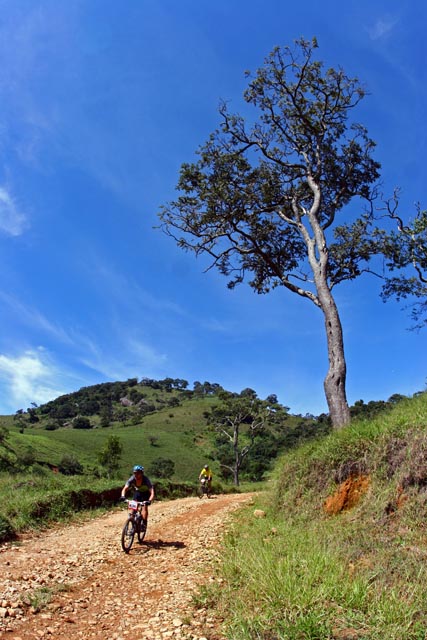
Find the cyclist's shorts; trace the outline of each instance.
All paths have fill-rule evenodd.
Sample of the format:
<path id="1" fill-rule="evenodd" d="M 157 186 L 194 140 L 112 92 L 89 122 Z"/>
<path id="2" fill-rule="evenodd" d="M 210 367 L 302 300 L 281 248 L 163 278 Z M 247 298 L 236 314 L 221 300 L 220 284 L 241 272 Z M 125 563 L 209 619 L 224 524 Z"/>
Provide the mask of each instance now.
<path id="1" fill-rule="evenodd" d="M 136 490 L 134 494 L 133 499 L 139 501 L 139 502 L 148 501 L 150 497 L 150 492 L 148 491 L 142 491 Z"/>

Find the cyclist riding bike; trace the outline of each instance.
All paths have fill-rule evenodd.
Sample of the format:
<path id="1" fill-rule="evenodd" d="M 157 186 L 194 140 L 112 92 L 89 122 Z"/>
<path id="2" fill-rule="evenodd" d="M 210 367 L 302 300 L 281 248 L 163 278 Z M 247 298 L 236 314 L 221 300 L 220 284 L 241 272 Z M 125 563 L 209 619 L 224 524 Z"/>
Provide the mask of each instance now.
<path id="1" fill-rule="evenodd" d="M 206 488 L 207 497 L 208 496 L 209 497 L 210 492 L 211 488 L 212 478 L 212 473 L 208 465 L 206 463 L 202 469 L 199 475 L 199 481 L 203 487 L 204 484 Z"/>
<path id="2" fill-rule="evenodd" d="M 130 489 L 133 490 L 133 499 L 139 502 L 149 501 L 152 502 L 155 496 L 154 487 L 149 478 L 144 473 L 144 467 L 140 465 L 135 465 L 133 468 L 133 475 L 128 479 L 121 492 L 121 498 L 125 499 L 127 493 Z M 147 505 L 143 505 L 141 512 L 143 522 L 145 526 L 147 526 L 148 516 L 148 509 Z"/>

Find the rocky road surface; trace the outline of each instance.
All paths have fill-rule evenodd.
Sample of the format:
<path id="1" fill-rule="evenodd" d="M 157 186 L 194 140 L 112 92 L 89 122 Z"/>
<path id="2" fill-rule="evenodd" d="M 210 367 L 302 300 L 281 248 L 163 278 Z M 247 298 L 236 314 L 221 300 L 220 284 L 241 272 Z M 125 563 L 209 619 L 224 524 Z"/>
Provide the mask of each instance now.
<path id="1" fill-rule="evenodd" d="M 194 598 L 200 585 L 215 581 L 213 566 L 221 550 L 221 539 L 231 513 L 252 499 L 252 494 L 215 495 L 211 499 L 187 498 L 165 502 L 156 502 L 151 506 L 146 540 L 140 546 L 136 541 L 129 554 L 122 552 L 120 541 L 121 530 L 126 518 L 125 507 L 79 524 L 59 526 L 37 535 L 23 537 L 19 543 L 0 545 L 0 638 L 12 640 L 56 639 L 151 640 L 226 640 L 220 631 L 221 621 L 215 613 L 202 605 L 195 605 Z"/>

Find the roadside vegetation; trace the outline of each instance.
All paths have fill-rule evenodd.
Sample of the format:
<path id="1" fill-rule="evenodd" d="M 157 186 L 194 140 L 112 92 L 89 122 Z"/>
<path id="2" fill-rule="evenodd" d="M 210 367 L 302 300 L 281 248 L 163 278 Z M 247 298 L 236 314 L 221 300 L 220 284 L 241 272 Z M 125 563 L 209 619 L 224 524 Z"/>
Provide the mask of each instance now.
<path id="1" fill-rule="evenodd" d="M 272 479 L 272 489 L 261 494 L 254 505 L 240 513 L 226 539 L 218 571 L 219 587 L 205 588 L 198 598 L 218 610 L 224 620 L 226 637 L 235 640 L 357 640 L 424 640 L 427 636 L 427 594 L 425 588 L 427 577 L 427 393 L 422 393 L 409 400 L 400 400 L 393 409 L 387 410 L 368 420 L 356 419 L 345 429 L 306 443 L 282 456 Z"/>

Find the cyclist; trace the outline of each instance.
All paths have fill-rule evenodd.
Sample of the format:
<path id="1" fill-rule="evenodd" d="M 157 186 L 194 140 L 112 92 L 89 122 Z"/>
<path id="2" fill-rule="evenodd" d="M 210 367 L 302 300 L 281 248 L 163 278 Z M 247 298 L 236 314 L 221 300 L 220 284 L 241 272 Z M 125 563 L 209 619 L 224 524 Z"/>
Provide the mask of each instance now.
<path id="1" fill-rule="evenodd" d="M 133 468 L 133 475 L 128 479 L 121 492 L 121 498 L 124 499 L 128 490 L 133 489 L 133 499 L 141 502 L 149 500 L 151 503 L 154 499 L 155 495 L 154 487 L 149 478 L 144 473 L 144 467 L 140 465 L 135 465 Z M 141 513 L 144 525 L 147 526 L 148 516 L 148 508 L 146 504 L 142 508 Z"/>
<path id="2" fill-rule="evenodd" d="M 210 466 L 206 464 L 202 469 L 199 475 L 199 481 L 202 485 L 206 483 L 207 483 L 207 492 L 206 494 L 208 498 L 210 493 L 211 488 L 212 478 L 212 473 L 209 467 Z"/>

